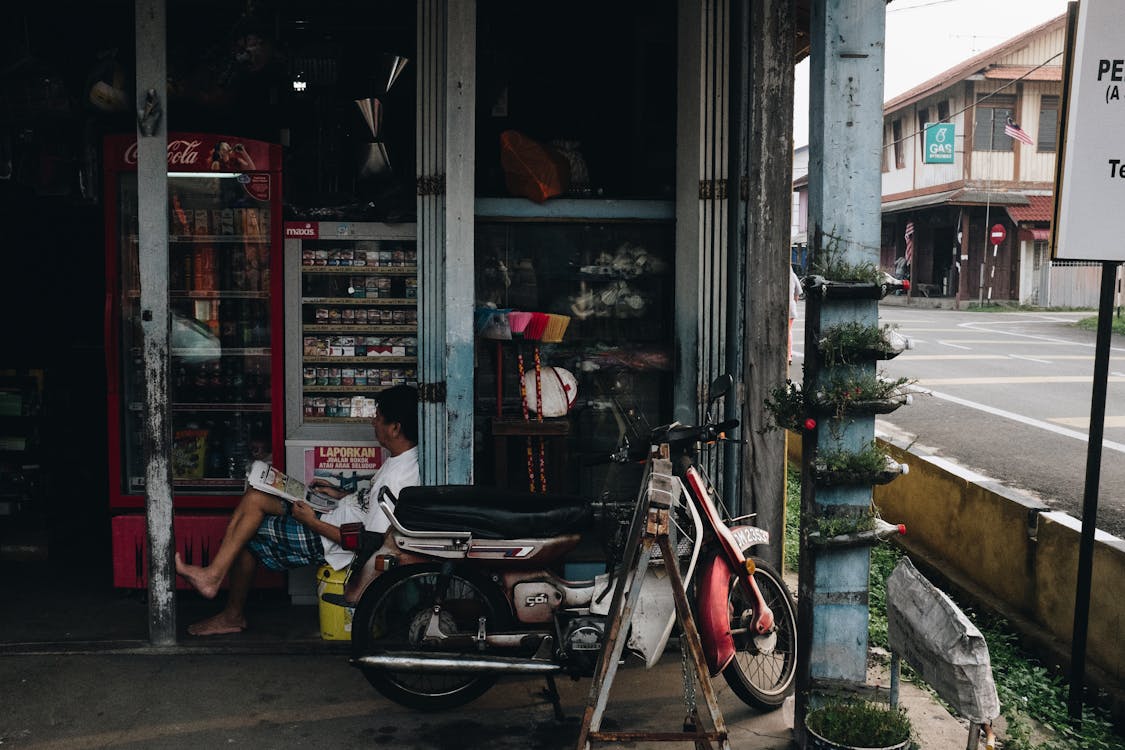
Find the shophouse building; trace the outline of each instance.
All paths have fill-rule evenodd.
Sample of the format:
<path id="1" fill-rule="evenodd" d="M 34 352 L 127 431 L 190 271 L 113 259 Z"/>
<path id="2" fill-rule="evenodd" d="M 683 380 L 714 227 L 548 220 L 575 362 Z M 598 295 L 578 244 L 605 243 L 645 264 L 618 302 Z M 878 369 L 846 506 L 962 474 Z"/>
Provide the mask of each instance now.
<path id="1" fill-rule="evenodd" d="M 908 265 L 915 295 L 1045 305 L 1091 304 L 1097 293 L 1096 277 L 1083 267 L 1052 265 L 1049 245 L 1063 72 L 1066 18 L 1062 15 L 982 53 L 887 101 L 884 108 L 881 266 L 892 272 Z"/>

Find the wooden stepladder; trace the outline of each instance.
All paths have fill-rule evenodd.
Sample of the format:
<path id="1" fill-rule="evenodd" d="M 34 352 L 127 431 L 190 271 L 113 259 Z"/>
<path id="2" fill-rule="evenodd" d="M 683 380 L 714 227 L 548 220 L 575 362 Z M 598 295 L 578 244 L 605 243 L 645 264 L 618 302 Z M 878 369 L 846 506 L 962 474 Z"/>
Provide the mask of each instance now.
<path id="1" fill-rule="evenodd" d="M 579 736 L 578 750 L 591 750 L 592 743 L 694 741 L 697 750 L 715 748 L 731 750 L 726 728 L 708 672 L 697 627 L 687 598 L 684 581 L 677 563 L 676 552 L 670 539 L 671 515 L 682 489 L 680 482 L 673 476 L 668 446 L 662 444 L 649 462 L 649 470 L 644 487 L 645 497 L 639 502 L 631 525 L 621 573 L 610 606 L 606 640 L 595 671 Z M 676 617 L 683 634 L 685 699 L 689 699 L 690 681 L 694 680 L 703 696 L 711 726 L 710 730 L 703 729 L 694 700 L 690 700 L 682 732 L 626 731 L 600 732 L 609 695 L 628 636 L 630 622 L 637 605 L 654 548 L 658 550 L 666 570 L 675 604 Z"/>

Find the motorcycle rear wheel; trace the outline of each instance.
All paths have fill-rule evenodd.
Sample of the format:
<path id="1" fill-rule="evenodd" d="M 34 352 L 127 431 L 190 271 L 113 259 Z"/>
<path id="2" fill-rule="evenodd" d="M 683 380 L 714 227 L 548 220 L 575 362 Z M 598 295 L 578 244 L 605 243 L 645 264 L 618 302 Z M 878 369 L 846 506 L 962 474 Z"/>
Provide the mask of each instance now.
<path id="1" fill-rule="evenodd" d="M 398 567 L 379 577 L 362 596 L 353 617 L 352 646 L 353 657 L 401 652 L 423 652 L 432 648 L 420 643 L 430 618 L 436 585 L 442 568 L 438 563 Z M 372 686 L 388 699 L 410 708 L 426 711 L 444 710 L 468 703 L 486 692 L 496 681 L 497 675 L 401 672 L 360 666 L 361 671 Z M 511 613 L 507 600 L 493 582 L 468 570 L 456 569 L 450 576 L 439 620 L 442 630 L 476 634 L 479 620 L 483 616 L 489 630 L 503 630 L 511 625 Z"/>
<path id="2" fill-rule="evenodd" d="M 729 599 L 732 631 L 743 630 L 734 637 L 736 652 L 735 657 L 723 671 L 723 676 L 732 690 L 744 703 L 759 710 L 768 711 L 776 709 L 794 689 L 797 651 L 797 630 L 795 602 L 780 574 L 764 561 L 754 557 L 756 568 L 754 579 L 767 605 L 774 614 L 774 629 L 763 637 L 751 631 L 753 615 L 752 603 L 744 593 L 736 578 L 732 576 Z"/>

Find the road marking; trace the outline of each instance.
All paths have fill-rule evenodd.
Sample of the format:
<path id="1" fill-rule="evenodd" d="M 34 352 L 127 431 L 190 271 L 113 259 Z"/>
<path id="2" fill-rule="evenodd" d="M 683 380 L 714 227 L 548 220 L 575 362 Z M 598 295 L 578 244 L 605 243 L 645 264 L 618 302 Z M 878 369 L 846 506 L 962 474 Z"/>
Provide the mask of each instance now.
<path id="1" fill-rule="evenodd" d="M 926 389 L 917 389 L 922 392 L 926 392 L 935 397 L 970 408 L 1060 435 L 1073 438 L 1088 443 L 1088 436 L 1083 433 L 1046 422 L 957 397 L 952 395 Z M 1125 453 L 1125 444 L 1103 439 L 1103 448 Z"/>
<path id="2" fill-rule="evenodd" d="M 1010 331 L 996 330 L 985 327 L 978 327 L 985 325 L 977 321 L 959 324 L 964 329 L 982 333 L 996 334 L 1031 339 L 1047 343 L 1052 343 L 1083 346 L 1091 349 L 1095 348 L 1095 344 L 1091 343 L 1084 344 L 1079 342 L 1073 342 L 1055 337 L 1047 337 L 1042 335 L 1022 333 Z M 1125 352 L 1125 348 L 1111 346 L 1111 351 Z M 988 325 L 1003 325 L 1002 320 Z"/>
<path id="3" fill-rule="evenodd" d="M 1011 354 L 1013 355 L 1008 355 L 1012 358 L 1030 361 L 1047 364 L 1051 364 L 1053 362 L 1051 360 L 1047 360 L 1021 355 Z"/>
<path id="4" fill-rule="evenodd" d="M 910 361 L 927 360 L 1005 360 L 1009 357 L 1005 355 L 973 354 L 945 354 L 923 355 L 915 355 L 905 351 L 900 357 L 904 360 L 909 359 Z"/>
<path id="5" fill-rule="evenodd" d="M 1050 418 L 1050 422 L 1061 424 L 1073 427 L 1089 429 L 1090 417 L 1082 417 Z M 1125 416 L 1105 416 L 1103 426 L 1108 428 L 1115 427 L 1125 427 Z"/>
<path id="6" fill-rule="evenodd" d="M 954 339 L 963 344 L 986 345 L 1015 345 L 1024 344 L 1028 342 L 1018 342 L 1007 339 Z M 1072 342 L 1057 340 L 1051 340 L 1044 339 L 1035 341 L 1041 345 L 1078 346 L 1088 346 L 1080 342 Z M 947 343 L 944 340 L 940 343 Z"/>
<path id="7" fill-rule="evenodd" d="M 942 345 L 965 350 L 971 350 L 971 347 L 951 343 L 945 340 L 939 340 L 938 343 Z"/>
<path id="8" fill-rule="evenodd" d="M 932 379 L 921 379 L 917 382 L 926 385 L 993 385 L 1016 384 L 1067 383 L 1092 383 L 1092 376 L 1017 376 L 1015 377 L 979 377 Z M 1109 377 L 1106 381 L 1112 383 L 1125 382 L 1125 377 Z"/>

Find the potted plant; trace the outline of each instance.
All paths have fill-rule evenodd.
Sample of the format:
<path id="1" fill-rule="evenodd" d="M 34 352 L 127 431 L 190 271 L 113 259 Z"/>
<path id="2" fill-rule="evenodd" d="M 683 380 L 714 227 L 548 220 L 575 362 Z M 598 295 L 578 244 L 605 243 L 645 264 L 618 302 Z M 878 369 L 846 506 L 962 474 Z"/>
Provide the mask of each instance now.
<path id="1" fill-rule="evenodd" d="M 893 708 L 884 704 L 855 700 L 834 700 L 808 712 L 805 722 L 809 735 L 810 747 L 819 750 L 900 750 L 909 746 L 912 727 L 909 719 L 902 708 Z"/>
<path id="2" fill-rule="evenodd" d="M 879 326 L 862 324 L 857 322 L 849 322 L 830 327 L 823 331 L 818 342 L 818 347 L 824 364 L 829 367 L 844 364 L 853 364 L 873 359 L 888 360 L 910 347 L 910 341 L 890 325 Z"/>
<path id="3" fill-rule="evenodd" d="M 817 453 L 813 460 L 813 473 L 817 482 L 824 486 L 830 486 L 864 484 L 886 484 L 901 475 L 908 473 L 908 466 L 896 461 L 875 441 L 856 451 L 842 449 Z"/>

